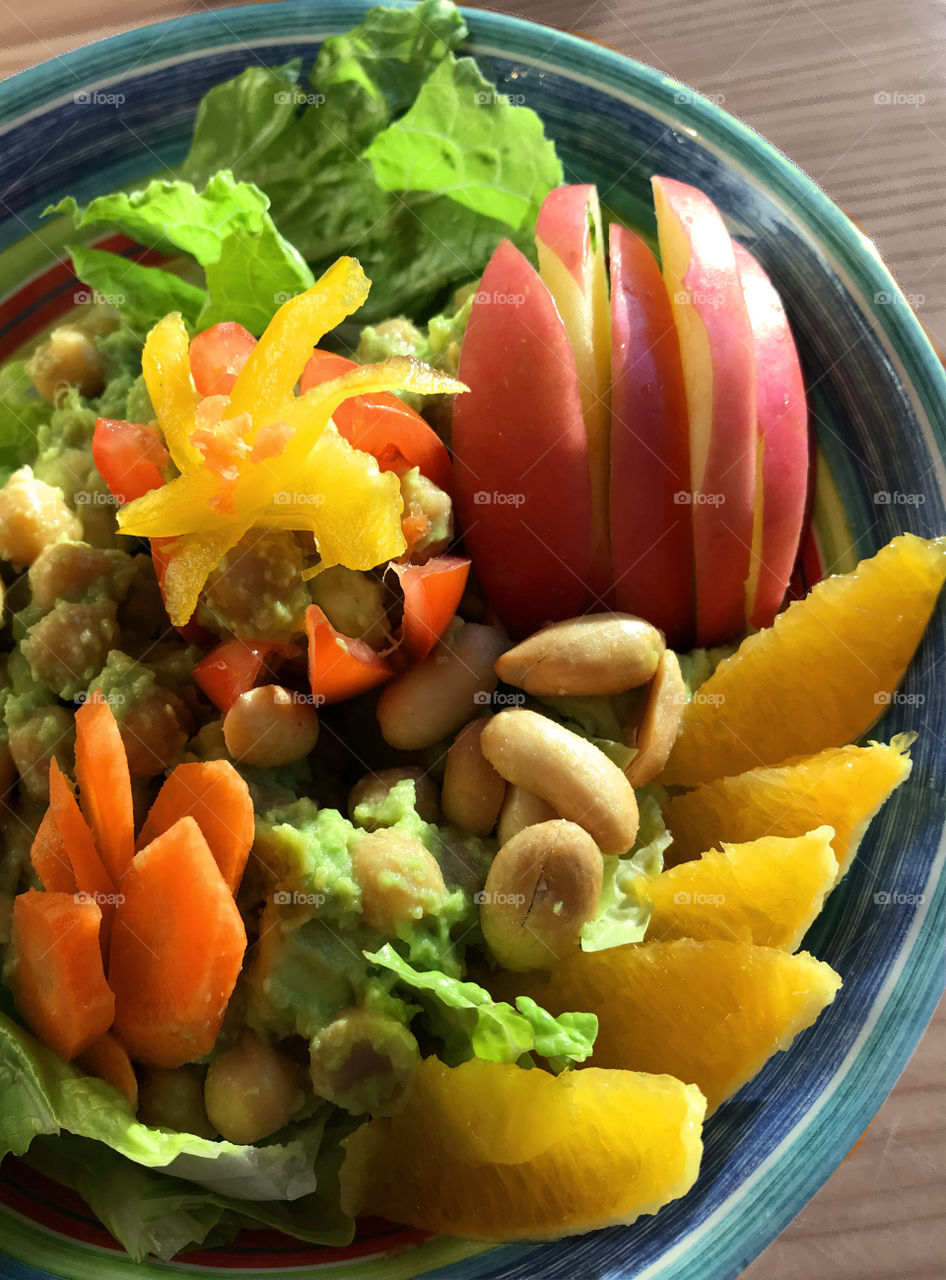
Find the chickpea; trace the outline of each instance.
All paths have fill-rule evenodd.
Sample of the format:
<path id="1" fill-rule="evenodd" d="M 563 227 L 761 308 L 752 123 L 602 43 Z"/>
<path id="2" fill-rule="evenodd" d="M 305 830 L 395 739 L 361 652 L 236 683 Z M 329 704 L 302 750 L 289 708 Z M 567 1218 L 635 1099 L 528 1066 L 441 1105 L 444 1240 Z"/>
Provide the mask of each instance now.
<path id="1" fill-rule="evenodd" d="M 296 1064 L 283 1053 L 246 1030 L 237 1044 L 221 1053 L 209 1066 L 204 1083 L 204 1100 L 207 1116 L 224 1139 L 237 1144 L 252 1144 L 286 1126 L 303 1099 Z"/>
<path id="2" fill-rule="evenodd" d="M 513 971 L 551 969 L 579 945 L 581 928 L 595 915 L 603 883 L 603 858 L 596 844 L 582 827 L 562 819 L 554 819 L 525 829 L 499 848 L 486 881 L 480 907 L 480 922 L 487 945 L 500 966 Z"/>
<path id="3" fill-rule="evenodd" d="M 304 565 L 302 548 L 290 532 L 252 530 L 240 540 L 210 577 L 202 595 L 201 620 L 245 639 L 287 640 L 304 629 L 304 612 L 310 601 L 308 589 L 301 576 Z"/>
<path id="4" fill-rule="evenodd" d="M 138 1119 L 145 1125 L 170 1129 L 212 1139 L 218 1136 L 206 1113 L 204 1101 L 204 1069 L 194 1064 L 172 1069 L 142 1066 L 138 1071 L 139 1091 Z"/>
<path id="5" fill-rule="evenodd" d="M 45 612 L 50 611 L 60 602 L 80 600 L 94 583 L 105 581 L 109 575 L 109 561 L 105 552 L 82 543 L 57 543 L 44 549 L 29 568 L 28 577 L 33 603 Z"/>
<path id="6" fill-rule="evenodd" d="M 77 518 L 67 507 L 60 492 L 34 477 L 29 466 L 14 472 L 0 491 L 0 557 L 20 567 L 30 566 L 43 549 L 63 539 L 78 539 L 82 528 Z"/>
<path id="7" fill-rule="evenodd" d="M 122 708 L 118 721 L 119 729 L 126 752 L 132 780 L 147 780 L 165 772 L 183 751 L 193 727 L 192 716 L 181 699 L 167 689 L 159 687 L 127 708 Z"/>
<path id="8" fill-rule="evenodd" d="M 150 642 L 153 637 L 166 631 L 168 621 L 167 614 L 155 573 L 151 555 L 139 554 L 131 559 L 132 576 L 119 609 L 119 623 L 122 633 L 124 650 L 130 653 L 129 643 L 150 649 Z"/>
<path id="9" fill-rule="evenodd" d="M 30 629 L 24 648 L 34 674 L 59 696 L 72 699 L 84 689 L 105 664 L 109 651 L 118 647 L 121 639 L 117 623 L 117 605 L 112 599 L 92 604 L 59 603 Z"/>
<path id="10" fill-rule="evenodd" d="M 395 767 L 365 774 L 354 786 L 349 796 L 348 809 L 350 817 L 355 821 L 355 809 L 364 804 L 377 805 L 382 802 L 397 783 L 409 779 L 414 782 L 416 812 L 425 822 L 436 823 L 441 816 L 437 786 L 421 766 Z M 379 824 L 372 822 L 362 822 L 362 826 L 369 831 L 377 829 Z"/>
<path id="11" fill-rule="evenodd" d="M 98 395 L 103 388 L 105 379 L 105 365 L 101 354 L 89 334 L 70 324 L 54 329 L 46 342 L 37 347 L 27 363 L 27 373 L 42 398 L 55 406 L 64 389 L 75 386 L 86 399 Z"/>
<path id="12" fill-rule="evenodd" d="M 54 754 L 63 770 L 71 770 L 74 759 L 75 726 L 73 713 L 64 706 L 53 705 L 38 710 L 10 730 L 9 741 L 10 754 L 20 776 L 22 787 L 30 797 L 47 802 L 49 796 L 48 781 L 49 763 Z"/>
<path id="13" fill-rule="evenodd" d="M 310 1046 L 310 1076 L 316 1094 L 354 1114 L 389 1115 L 396 1111 L 409 1080 L 420 1060 L 417 1042 L 407 1027 L 390 1016 L 358 1008 L 351 1008 L 342 1012 L 312 1039 Z"/>
<path id="14" fill-rule="evenodd" d="M 361 834 L 352 842 L 351 853 L 354 875 L 361 889 L 363 916 L 369 927 L 389 936 L 397 936 L 399 927 L 413 924 L 441 904 L 446 895 L 446 886 L 438 863 L 417 838 L 395 828 L 384 828 Z"/>
<path id="15" fill-rule="evenodd" d="M 279 767 L 302 759 L 314 749 L 319 735 L 319 718 L 314 707 L 282 686 L 271 684 L 252 689 L 238 697 L 224 717 L 223 728 L 227 749 L 232 758 L 256 767 Z"/>

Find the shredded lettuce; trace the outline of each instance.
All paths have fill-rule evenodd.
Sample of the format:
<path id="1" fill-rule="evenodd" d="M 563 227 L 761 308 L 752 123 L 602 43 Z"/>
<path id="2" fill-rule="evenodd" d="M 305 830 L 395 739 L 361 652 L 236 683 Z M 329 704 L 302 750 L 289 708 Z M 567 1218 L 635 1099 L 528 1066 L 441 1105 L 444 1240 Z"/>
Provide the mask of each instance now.
<path id="1" fill-rule="evenodd" d="M 474 1056 L 489 1061 L 512 1063 L 533 1051 L 548 1060 L 553 1070 L 558 1071 L 587 1059 L 591 1054 L 597 1030 L 597 1017 L 591 1013 L 567 1012 L 555 1018 L 527 997 L 517 997 L 515 1008 L 507 1003 L 494 1001 L 488 992 L 476 983 L 451 977 L 438 971 L 418 971 L 399 955 L 392 945 L 387 944 L 374 953 L 365 952 L 366 959 L 377 966 L 388 970 L 421 998 L 433 1032 L 444 1044 L 443 1059 L 453 1066 Z"/>
<path id="2" fill-rule="evenodd" d="M 26 371 L 26 360 L 14 360 L 6 363 L 0 370 L 0 484 L 4 483 L 15 469 L 35 456 L 37 445 L 37 435 L 41 426 L 50 417 L 51 409 L 38 395 Z"/>
<path id="3" fill-rule="evenodd" d="M 179 310 L 187 323 L 195 327 L 206 300 L 206 290 L 163 268 L 145 266 L 112 252 L 74 244 L 70 250 L 77 277 L 98 293 L 114 300 L 126 323 L 135 328 L 147 329 L 159 316 Z"/>
<path id="4" fill-rule="evenodd" d="M 300 1126 L 297 1137 L 286 1143 L 266 1146 L 243 1146 L 145 1126 L 137 1121 L 125 1097 L 104 1082 L 81 1074 L 9 1017 L 0 1012 L 0 1158 L 9 1153 L 22 1156 L 36 1136 L 65 1132 L 98 1140 L 136 1164 L 163 1171 L 216 1192 L 241 1199 L 292 1200 L 316 1191 L 314 1160 L 318 1136 Z"/>

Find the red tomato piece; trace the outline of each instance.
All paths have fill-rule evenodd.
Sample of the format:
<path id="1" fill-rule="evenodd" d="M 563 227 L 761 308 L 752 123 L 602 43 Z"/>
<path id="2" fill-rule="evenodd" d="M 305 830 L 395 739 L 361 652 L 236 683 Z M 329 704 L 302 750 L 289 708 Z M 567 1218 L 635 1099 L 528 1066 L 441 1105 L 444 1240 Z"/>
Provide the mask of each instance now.
<path id="1" fill-rule="evenodd" d="M 170 459 L 160 432 L 156 427 L 126 421 L 99 418 L 96 423 L 92 445 L 94 463 L 115 498 L 123 505 L 163 485 L 165 481 L 163 473 Z"/>
<path id="2" fill-rule="evenodd" d="M 371 689 L 390 678 L 394 673 L 389 664 L 363 640 L 342 635 L 332 626 L 322 609 L 312 604 L 306 611 L 306 627 L 308 638 L 308 660 L 310 687 L 319 704 L 339 702 Z"/>
<path id="3" fill-rule="evenodd" d="M 398 459 L 406 459 L 408 468 L 417 466 L 423 474 L 451 495 L 453 491 L 453 470 L 449 454 L 444 444 L 422 417 L 391 393 L 380 392 L 352 398 L 343 402 L 331 416 L 338 430 L 354 447 L 369 453 L 377 459 L 381 468 L 398 470 Z M 339 355 L 316 348 L 302 373 L 300 388 L 303 393 L 317 385 L 358 367 L 357 363 Z"/>
<path id="4" fill-rule="evenodd" d="M 421 660 L 431 651 L 453 617 L 465 588 L 471 563 L 469 559 L 452 556 L 438 556 L 421 565 L 406 565 L 392 564 L 392 568 L 397 575 L 404 595 L 404 610 L 401 632 L 404 649 L 416 660 Z"/>
<path id="5" fill-rule="evenodd" d="M 241 640 L 235 639 L 221 643 L 193 668 L 194 680 L 219 710 L 225 713 L 241 695 L 254 687 L 268 655 L 276 647 L 267 643 L 250 644 Z"/>
<path id="6" fill-rule="evenodd" d="M 229 395 L 239 374 L 256 344 L 256 339 L 241 325 L 235 322 L 221 322 L 196 335 L 190 344 L 189 353 L 191 372 L 196 390 L 201 396 L 220 395 Z"/>

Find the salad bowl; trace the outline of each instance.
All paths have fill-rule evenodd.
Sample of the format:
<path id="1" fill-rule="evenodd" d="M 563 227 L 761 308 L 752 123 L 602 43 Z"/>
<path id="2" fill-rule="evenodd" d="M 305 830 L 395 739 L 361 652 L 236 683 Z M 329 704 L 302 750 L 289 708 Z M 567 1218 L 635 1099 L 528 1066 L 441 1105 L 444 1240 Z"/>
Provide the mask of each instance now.
<path id="1" fill-rule="evenodd" d="M 943 828 L 946 823 L 946 749 L 938 733 L 946 708 L 940 665 L 946 652 L 946 623 L 937 615 L 902 687 L 885 711 L 882 736 L 917 728 L 913 774 L 871 826 L 854 867 L 805 940 L 805 948 L 842 971 L 844 987 L 826 1014 L 710 1120 L 700 1181 L 686 1197 L 636 1224 L 549 1244 L 489 1248 L 369 1222 L 347 1250 L 316 1249 L 267 1231 L 246 1232 L 233 1243 L 186 1254 L 172 1264 L 133 1262 L 118 1248 L 82 1201 L 17 1161 L 0 1168 L 0 1272 L 17 1280 L 158 1275 L 266 1277 L 291 1274 L 397 1278 L 426 1274 L 452 1278 L 562 1276 L 721 1280 L 736 1276 L 792 1219 L 854 1145 L 905 1065 L 943 990 L 941 945 L 946 907 Z M 466 48 L 501 92 L 537 111 L 557 148 L 568 181 L 596 183 L 607 211 L 653 238 L 649 178 L 657 172 L 702 188 L 724 214 L 730 229 L 765 265 L 785 303 L 802 358 L 818 449 L 812 529 L 799 564 L 798 591 L 827 573 L 845 570 L 904 529 L 928 536 L 946 523 L 946 375 L 922 328 L 871 243 L 806 175 L 748 127 L 672 79 L 596 44 L 500 14 L 469 10 Z M 43 219 L 43 210 L 69 193 L 82 202 L 182 162 L 198 103 L 209 88 L 254 63 L 277 64 L 297 56 L 309 64 L 325 37 L 347 30 L 363 17 L 367 4 L 291 2 L 203 13 L 119 35 L 34 68 L 0 85 L 0 356 L 5 357 L 82 299 L 62 250 L 72 226 Z"/>

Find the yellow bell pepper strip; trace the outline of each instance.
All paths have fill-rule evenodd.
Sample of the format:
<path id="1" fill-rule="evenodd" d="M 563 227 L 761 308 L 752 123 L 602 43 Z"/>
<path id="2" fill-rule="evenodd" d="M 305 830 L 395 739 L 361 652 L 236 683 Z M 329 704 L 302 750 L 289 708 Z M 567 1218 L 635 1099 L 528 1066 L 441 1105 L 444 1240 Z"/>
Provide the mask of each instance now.
<path id="1" fill-rule="evenodd" d="M 279 308 L 236 379 L 230 398 L 230 416 L 246 412 L 252 415 L 254 430 L 275 417 L 275 411 L 291 396 L 314 347 L 322 337 L 361 306 L 369 294 L 370 283 L 356 258 L 342 257 L 331 266 L 310 289 L 288 300 Z"/>
<path id="2" fill-rule="evenodd" d="M 153 327 L 148 335 L 142 354 L 142 370 L 151 403 L 164 435 L 166 445 L 174 463 L 182 471 L 186 465 L 196 465 L 200 459 L 189 438 L 194 426 L 199 397 L 191 382 L 188 351 L 189 340 L 182 316 L 175 312 L 167 315 Z"/>
<path id="3" fill-rule="evenodd" d="M 451 394 L 467 390 L 463 384 L 408 357 L 393 357 L 377 365 L 358 367 L 301 395 L 291 394 L 316 340 L 362 302 L 369 286 L 357 261 L 343 258 L 310 290 L 281 307 L 239 375 L 231 396 L 197 398 L 189 382 L 182 321 L 171 314 L 149 333 L 147 350 L 156 414 L 181 475 L 122 507 L 118 527 L 127 534 L 162 539 L 167 565 L 163 586 L 168 612 L 175 626 L 183 626 L 191 617 L 206 579 L 227 552 L 252 528 L 278 528 L 312 532 L 321 561 L 307 576 L 335 563 L 366 570 L 401 554 L 406 547 L 401 526 L 402 501 L 397 476 L 380 471 L 374 457 L 349 445 L 336 431 L 330 417 L 348 397 L 398 389 Z"/>

